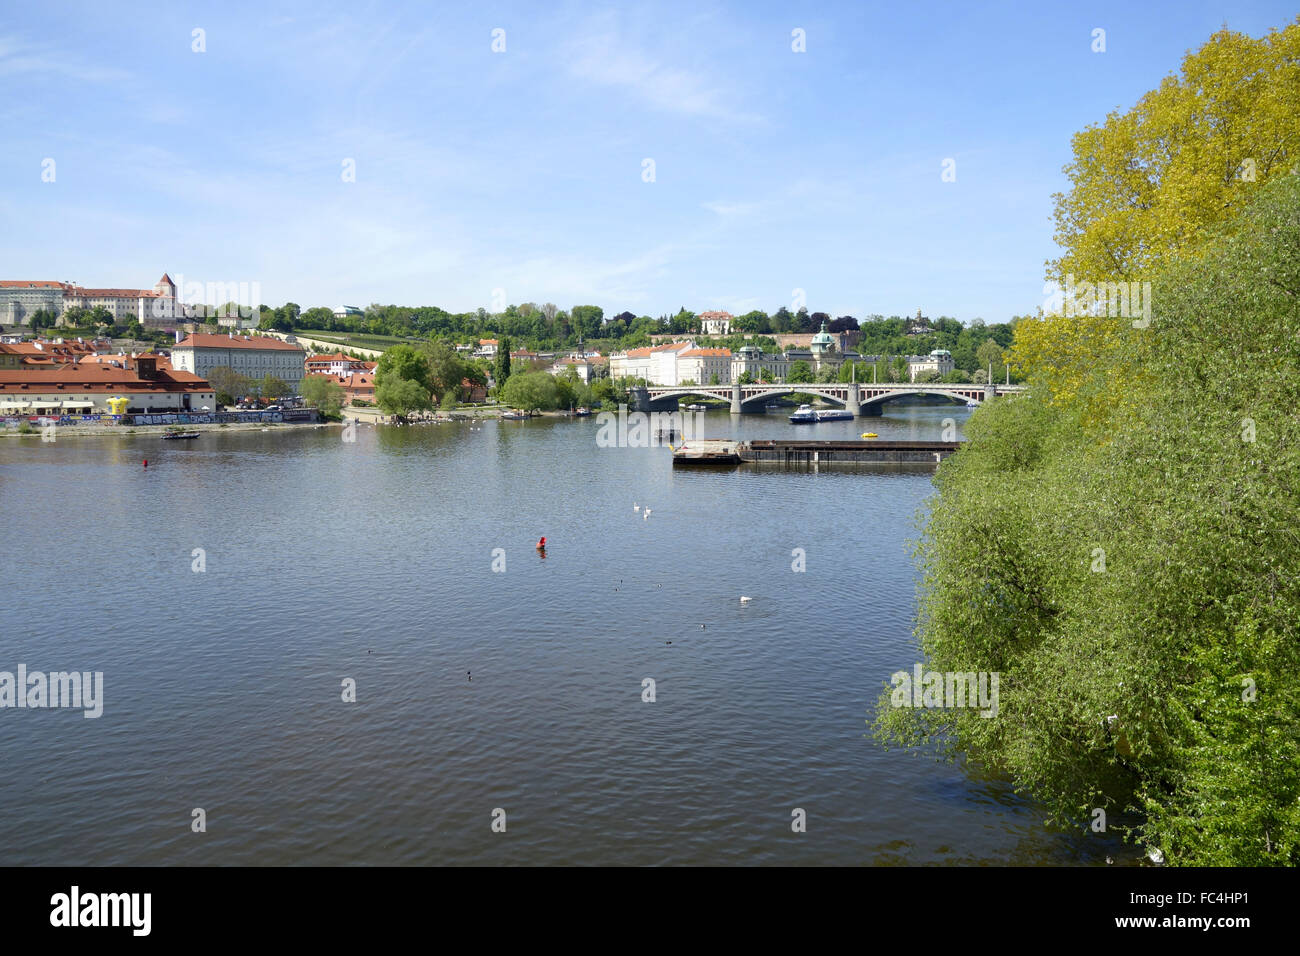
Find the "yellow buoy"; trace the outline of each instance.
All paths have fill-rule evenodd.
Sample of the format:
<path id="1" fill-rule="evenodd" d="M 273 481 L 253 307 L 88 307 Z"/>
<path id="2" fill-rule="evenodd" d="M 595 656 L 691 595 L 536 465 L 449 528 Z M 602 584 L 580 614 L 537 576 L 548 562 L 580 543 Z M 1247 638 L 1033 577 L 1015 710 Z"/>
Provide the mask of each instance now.
<path id="1" fill-rule="evenodd" d="M 860 436 L 864 439 L 875 438 L 879 436 L 875 433 L 864 433 Z"/>

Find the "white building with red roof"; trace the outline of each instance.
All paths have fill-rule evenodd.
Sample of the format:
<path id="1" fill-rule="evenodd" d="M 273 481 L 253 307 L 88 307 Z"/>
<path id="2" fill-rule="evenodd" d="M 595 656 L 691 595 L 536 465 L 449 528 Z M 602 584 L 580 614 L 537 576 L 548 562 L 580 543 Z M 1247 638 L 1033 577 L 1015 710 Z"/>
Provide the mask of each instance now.
<path id="1" fill-rule="evenodd" d="M 377 363 L 354 358 L 342 352 L 337 352 L 332 354 L 318 354 L 307 357 L 305 361 L 305 370 L 307 374 L 325 374 L 338 377 L 357 372 L 373 371 Z"/>
<path id="2" fill-rule="evenodd" d="M 655 346 L 631 349 L 624 352 L 610 354 L 609 359 L 610 377 L 615 379 L 624 378 L 644 379 L 652 385 L 676 385 L 687 376 L 679 375 L 679 357 L 683 353 L 695 350 L 695 344 L 691 341 L 682 341 Z"/>
<path id="3" fill-rule="evenodd" d="M 128 400 L 127 411 L 139 413 L 216 410 L 215 392 L 209 383 L 190 373 L 159 367 L 156 355 L 133 356 L 131 369 L 101 362 L 66 363 L 52 366 L 15 369 L 0 368 L 0 415 L 109 414 L 108 399 L 120 396 Z"/>
<path id="4" fill-rule="evenodd" d="M 111 314 L 115 323 L 139 322 L 145 325 L 166 326 L 185 319 L 188 314 L 178 295 L 178 287 L 165 273 L 152 289 L 83 287 L 71 282 L 19 280 L 0 280 L 0 322 L 11 325 L 26 325 L 37 311 L 45 310 L 61 316 L 70 309 L 79 307 L 92 310 L 101 305 Z"/>
<path id="5" fill-rule="evenodd" d="M 731 384 L 731 370 L 732 358 L 731 351 L 726 348 L 694 348 L 677 353 L 676 368 L 676 385 L 691 382 L 701 385 L 708 385 L 712 384 L 725 385 Z"/>
<path id="6" fill-rule="evenodd" d="M 727 311 L 707 311 L 699 314 L 698 319 L 700 323 L 700 332 L 704 335 L 715 335 L 722 336 L 729 335 L 733 316 Z"/>
<path id="7" fill-rule="evenodd" d="M 261 379 L 269 375 L 282 380 L 297 392 L 305 371 L 305 350 L 300 346 L 272 337 L 230 332 L 225 335 L 196 333 L 191 334 L 172 348 L 172 365 L 176 370 L 189 372 L 207 380 L 215 368 L 228 368 L 251 379 Z"/>

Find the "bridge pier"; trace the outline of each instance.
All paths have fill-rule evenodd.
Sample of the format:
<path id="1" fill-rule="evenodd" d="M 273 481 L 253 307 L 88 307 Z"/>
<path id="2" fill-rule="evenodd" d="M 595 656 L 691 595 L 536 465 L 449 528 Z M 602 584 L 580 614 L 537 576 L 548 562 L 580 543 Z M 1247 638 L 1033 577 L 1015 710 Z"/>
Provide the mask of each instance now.
<path id="1" fill-rule="evenodd" d="M 740 383 L 736 382 L 732 384 L 732 391 L 730 409 L 730 414 L 734 415 L 738 415 L 742 414 L 742 389 Z"/>
<path id="2" fill-rule="evenodd" d="M 845 407 L 855 418 L 859 417 L 863 414 L 860 403 L 860 395 L 858 387 L 855 383 L 850 383 L 847 387 L 847 397 Z"/>
<path id="3" fill-rule="evenodd" d="M 984 401 L 990 401 L 997 397 L 997 388 L 996 384 L 990 382 L 985 385 L 984 392 Z"/>

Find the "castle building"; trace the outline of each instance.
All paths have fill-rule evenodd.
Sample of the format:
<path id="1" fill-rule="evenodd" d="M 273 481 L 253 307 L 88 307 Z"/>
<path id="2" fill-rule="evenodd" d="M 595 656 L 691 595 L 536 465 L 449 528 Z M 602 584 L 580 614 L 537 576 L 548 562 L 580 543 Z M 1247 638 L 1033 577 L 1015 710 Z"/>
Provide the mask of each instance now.
<path id="1" fill-rule="evenodd" d="M 165 273 L 152 289 L 106 288 L 83 287 L 71 282 L 15 280 L 0 280 L 0 323 L 17 326 L 29 324 L 32 316 L 43 309 L 61 317 L 70 309 L 79 307 L 91 310 L 101 306 L 110 313 L 115 324 L 137 322 L 147 326 L 161 327 L 186 319 L 188 312 L 177 296 L 177 285 Z"/>

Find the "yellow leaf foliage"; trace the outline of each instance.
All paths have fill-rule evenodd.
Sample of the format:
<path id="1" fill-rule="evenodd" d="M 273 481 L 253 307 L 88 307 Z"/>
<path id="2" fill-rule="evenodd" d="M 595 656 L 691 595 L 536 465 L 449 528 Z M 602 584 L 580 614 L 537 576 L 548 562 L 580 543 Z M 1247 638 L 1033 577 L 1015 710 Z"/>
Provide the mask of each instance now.
<path id="1" fill-rule="evenodd" d="M 1112 112 L 1101 125 L 1091 125 L 1072 138 L 1073 160 L 1065 168 L 1071 187 L 1054 197 L 1055 238 L 1063 253 L 1047 263 L 1047 279 L 1061 283 L 1149 282 L 1166 265 L 1195 254 L 1203 240 L 1239 212 L 1260 185 L 1300 166 L 1300 19 L 1259 39 L 1224 29 L 1212 35 L 1205 45 L 1184 57 L 1180 75 L 1170 75 L 1126 113 Z M 1074 408 L 1085 422 L 1105 422 L 1139 383 L 1141 366 L 1129 344 L 1144 331 L 1132 326 L 1133 315 L 1100 315 L 1070 310 L 1017 322 L 1011 356 L 1054 405 Z"/>

